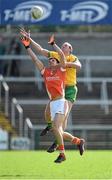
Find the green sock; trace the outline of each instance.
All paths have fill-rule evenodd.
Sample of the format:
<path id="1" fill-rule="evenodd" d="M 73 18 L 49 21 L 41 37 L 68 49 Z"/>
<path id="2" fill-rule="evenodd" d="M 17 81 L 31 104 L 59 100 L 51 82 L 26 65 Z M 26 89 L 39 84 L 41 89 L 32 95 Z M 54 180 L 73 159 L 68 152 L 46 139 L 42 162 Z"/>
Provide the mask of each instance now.
<path id="1" fill-rule="evenodd" d="M 52 122 L 48 122 L 50 123 L 47 123 L 49 128 L 52 128 Z"/>
<path id="2" fill-rule="evenodd" d="M 58 141 L 55 139 L 54 143 L 57 144 L 58 144 Z"/>

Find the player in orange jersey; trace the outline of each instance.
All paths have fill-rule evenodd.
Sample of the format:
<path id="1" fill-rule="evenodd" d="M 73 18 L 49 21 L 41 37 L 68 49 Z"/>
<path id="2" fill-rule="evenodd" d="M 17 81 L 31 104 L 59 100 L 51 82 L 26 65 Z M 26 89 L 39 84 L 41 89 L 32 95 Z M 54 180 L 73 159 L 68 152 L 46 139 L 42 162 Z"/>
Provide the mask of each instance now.
<path id="1" fill-rule="evenodd" d="M 68 108 L 68 104 L 64 97 L 64 90 L 65 72 L 65 68 L 63 68 L 65 65 L 65 59 L 64 55 L 56 45 L 55 47 L 58 52 L 60 56 L 60 66 L 57 58 L 49 58 L 49 67 L 45 67 L 44 65 L 37 57 L 29 46 L 30 44 L 29 40 L 25 37 L 24 37 L 20 39 L 26 48 L 28 53 L 32 59 L 36 66 L 38 68 L 42 75 L 43 76 L 46 88 L 47 91 L 50 99 L 50 109 L 51 117 L 53 128 L 53 130 L 55 137 L 57 140 L 58 145 L 60 153 L 58 157 L 55 161 L 57 163 L 59 163 L 65 160 L 65 154 L 63 138 L 62 129 L 62 125 L 64 121 L 65 117 L 67 113 Z"/>

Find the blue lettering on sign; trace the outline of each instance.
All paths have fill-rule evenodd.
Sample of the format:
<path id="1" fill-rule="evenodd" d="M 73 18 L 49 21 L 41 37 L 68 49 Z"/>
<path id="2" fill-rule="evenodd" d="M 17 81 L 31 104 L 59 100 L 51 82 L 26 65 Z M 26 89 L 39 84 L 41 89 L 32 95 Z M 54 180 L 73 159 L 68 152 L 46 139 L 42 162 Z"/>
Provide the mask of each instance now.
<path id="1" fill-rule="evenodd" d="M 62 10 L 61 13 L 61 21 L 67 21 L 65 20 L 73 21 L 86 22 L 91 23 L 96 22 L 106 17 L 109 8 L 107 4 L 103 2 L 97 1 L 85 1 L 87 2 L 83 2 L 75 4 L 70 10 Z"/>
<path id="2" fill-rule="evenodd" d="M 27 22 L 28 21 L 32 21 L 30 22 L 37 21 L 35 22 L 41 21 L 47 18 L 50 14 L 52 9 L 52 5 L 50 3 L 43 1 L 28 1 L 30 2 L 26 2 L 18 4 L 15 8 L 11 10 L 12 9 L 8 9 L 4 10 L 4 14 L 5 14 L 4 20 L 7 21 L 10 19 L 12 19 L 12 20 L 17 22 L 19 21 L 23 21 Z M 42 17 L 40 19 L 34 20 L 31 16 L 31 9 L 33 6 L 37 6 L 37 5 L 41 7 L 42 7 L 43 11 L 44 12 Z"/>

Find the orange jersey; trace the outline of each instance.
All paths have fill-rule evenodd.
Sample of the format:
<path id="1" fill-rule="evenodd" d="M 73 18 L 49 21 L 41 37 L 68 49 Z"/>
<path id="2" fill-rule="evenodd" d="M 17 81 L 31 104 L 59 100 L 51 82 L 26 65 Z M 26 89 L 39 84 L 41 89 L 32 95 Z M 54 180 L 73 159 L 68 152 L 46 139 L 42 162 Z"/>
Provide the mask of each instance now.
<path id="1" fill-rule="evenodd" d="M 50 99 L 52 100 L 57 98 L 59 97 L 63 97 L 65 96 L 64 92 L 65 84 L 64 86 L 65 78 L 65 69 L 64 69 L 60 67 L 61 68 L 56 68 L 54 71 L 49 68 L 44 68 L 41 73 L 43 75 L 46 87 L 46 89 Z"/>

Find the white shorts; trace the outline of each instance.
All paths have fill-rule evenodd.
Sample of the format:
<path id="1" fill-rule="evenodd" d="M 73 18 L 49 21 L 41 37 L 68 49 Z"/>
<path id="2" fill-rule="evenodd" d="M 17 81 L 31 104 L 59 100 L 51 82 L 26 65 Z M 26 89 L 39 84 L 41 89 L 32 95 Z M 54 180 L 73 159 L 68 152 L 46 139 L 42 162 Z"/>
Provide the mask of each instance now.
<path id="1" fill-rule="evenodd" d="M 68 111 L 68 104 L 67 100 L 65 100 L 64 98 L 62 99 L 55 100 L 50 102 L 50 106 L 51 118 L 52 122 L 53 121 L 56 114 L 59 113 L 57 114 L 62 114 L 66 116 L 66 115 Z"/>

